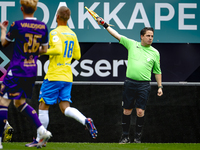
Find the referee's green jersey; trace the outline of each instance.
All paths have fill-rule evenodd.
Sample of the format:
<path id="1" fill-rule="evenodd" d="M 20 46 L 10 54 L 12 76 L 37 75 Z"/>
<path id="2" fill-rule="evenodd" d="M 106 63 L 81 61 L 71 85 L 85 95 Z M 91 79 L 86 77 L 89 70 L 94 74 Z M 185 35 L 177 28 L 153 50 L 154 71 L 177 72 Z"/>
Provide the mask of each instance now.
<path id="1" fill-rule="evenodd" d="M 119 43 L 123 45 L 128 51 L 128 62 L 126 74 L 126 77 L 130 78 L 134 80 L 141 81 L 151 81 L 151 76 L 152 68 L 154 74 L 161 74 L 160 63 L 160 55 L 158 51 L 154 48 L 152 46 L 148 47 L 145 47 L 141 45 L 141 42 L 138 42 L 123 36 L 122 36 Z"/>

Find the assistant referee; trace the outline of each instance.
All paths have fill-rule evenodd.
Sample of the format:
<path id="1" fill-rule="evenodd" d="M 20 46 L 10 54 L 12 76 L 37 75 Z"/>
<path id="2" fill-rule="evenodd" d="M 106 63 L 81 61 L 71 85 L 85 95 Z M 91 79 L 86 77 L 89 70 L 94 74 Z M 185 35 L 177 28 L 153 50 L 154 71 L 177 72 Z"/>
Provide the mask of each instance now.
<path id="1" fill-rule="evenodd" d="M 122 130 L 123 130 L 121 138 L 119 142 L 121 144 L 126 143 L 130 143 L 129 133 L 131 116 L 133 108 L 136 108 L 136 113 L 137 115 L 134 142 L 137 143 L 141 143 L 142 130 L 144 123 L 145 110 L 147 102 L 149 97 L 151 86 L 150 87 L 151 75 L 152 70 L 154 72 L 158 87 L 157 96 L 163 96 L 162 85 L 162 78 L 160 66 L 160 55 L 158 51 L 154 48 L 151 45 L 153 41 L 154 33 L 154 29 L 150 27 L 144 27 L 140 32 L 141 43 L 121 35 L 107 24 L 108 23 L 101 24 L 101 22 L 104 22 L 102 18 L 98 18 L 97 21 L 99 24 L 103 25 L 105 29 L 123 45 L 128 51 L 128 62 L 126 74 L 126 78 L 124 83 L 123 96 L 122 105 L 123 109 L 122 120 Z"/>

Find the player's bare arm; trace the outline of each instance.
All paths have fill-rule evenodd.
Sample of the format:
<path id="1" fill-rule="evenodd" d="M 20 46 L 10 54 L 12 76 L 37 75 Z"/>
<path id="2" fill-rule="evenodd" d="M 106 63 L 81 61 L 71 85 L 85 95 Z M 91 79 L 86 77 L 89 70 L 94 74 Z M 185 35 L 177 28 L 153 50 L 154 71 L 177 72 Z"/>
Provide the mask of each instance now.
<path id="1" fill-rule="evenodd" d="M 6 40 L 5 36 L 6 37 L 7 28 L 8 24 L 8 21 L 4 21 L 3 23 L 0 23 L 1 33 L 1 43 L 3 47 L 7 46 L 10 42 Z"/>
<path id="2" fill-rule="evenodd" d="M 157 82 L 158 88 L 157 96 L 158 94 L 158 96 L 162 96 L 163 95 L 162 86 L 162 75 L 160 74 L 155 74 L 155 78 Z"/>
<path id="3" fill-rule="evenodd" d="M 43 45 L 39 47 L 39 54 L 42 54 L 47 52 L 48 46 L 49 45 Z"/>
<path id="4" fill-rule="evenodd" d="M 109 33 L 119 41 L 120 41 L 121 37 L 121 35 L 115 30 L 109 26 L 105 29 L 109 32 Z M 105 25 L 100 22 L 105 22 L 103 19 L 103 18 L 98 17 L 97 20 L 98 24 L 100 24 L 104 26 Z"/>

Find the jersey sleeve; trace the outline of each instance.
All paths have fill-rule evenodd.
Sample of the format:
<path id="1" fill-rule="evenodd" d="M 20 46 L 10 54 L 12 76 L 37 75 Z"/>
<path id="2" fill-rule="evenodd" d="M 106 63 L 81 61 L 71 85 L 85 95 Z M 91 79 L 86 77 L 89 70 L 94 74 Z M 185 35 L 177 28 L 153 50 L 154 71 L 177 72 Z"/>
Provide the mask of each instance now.
<path id="1" fill-rule="evenodd" d="M 8 32 L 6 36 L 6 40 L 11 41 L 14 39 L 15 39 L 15 38 L 17 35 L 18 30 L 17 26 L 15 22 L 13 22 L 10 27 Z"/>
<path id="2" fill-rule="evenodd" d="M 137 41 L 135 41 L 124 36 L 122 36 L 119 43 L 123 45 L 128 51 L 132 45 L 137 43 L 135 42 Z"/>
<path id="3" fill-rule="evenodd" d="M 153 73 L 156 74 L 161 74 L 160 63 L 160 55 L 161 54 L 157 53 L 156 57 L 153 68 Z"/>
<path id="4" fill-rule="evenodd" d="M 50 48 L 52 48 L 56 46 L 57 45 L 61 45 L 62 47 L 62 41 L 58 34 L 59 33 L 55 30 L 52 30 L 49 35 L 49 42 Z"/>
<path id="5" fill-rule="evenodd" d="M 56 49 L 57 52 L 58 50 L 62 51 L 62 41 L 58 34 L 56 30 L 52 30 L 49 35 L 49 47 L 50 45 L 49 49 Z"/>
<path id="6" fill-rule="evenodd" d="M 80 47 L 77 36 L 75 36 L 74 47 L 73 53 L 73 57 L 74 59 L 79 60 L 81 57 Z"/>

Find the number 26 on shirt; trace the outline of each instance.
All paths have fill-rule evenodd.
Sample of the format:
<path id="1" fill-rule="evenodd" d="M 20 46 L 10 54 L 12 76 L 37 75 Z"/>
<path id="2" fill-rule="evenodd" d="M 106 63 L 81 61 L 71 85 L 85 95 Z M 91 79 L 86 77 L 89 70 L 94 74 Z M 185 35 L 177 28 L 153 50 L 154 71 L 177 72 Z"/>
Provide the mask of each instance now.
<path id="1" fill-rule="evenodd" d="M 74 41 L 68 41 L 68 40 L 64 42 L 65 44 L 65 49 L 63 57 L 67 57 L 66 56 L 69 58 L 73 57 L 72 56 L 73 49 L 74 43 Z"/>

